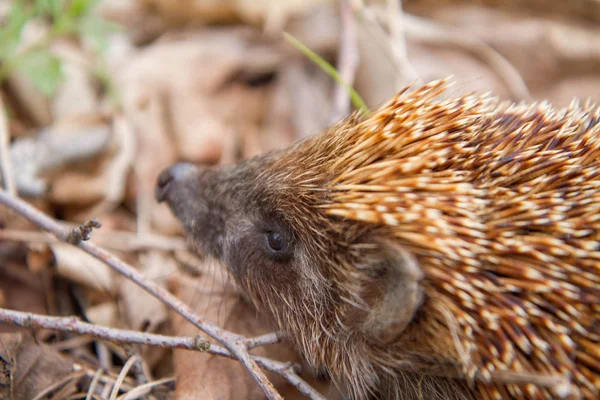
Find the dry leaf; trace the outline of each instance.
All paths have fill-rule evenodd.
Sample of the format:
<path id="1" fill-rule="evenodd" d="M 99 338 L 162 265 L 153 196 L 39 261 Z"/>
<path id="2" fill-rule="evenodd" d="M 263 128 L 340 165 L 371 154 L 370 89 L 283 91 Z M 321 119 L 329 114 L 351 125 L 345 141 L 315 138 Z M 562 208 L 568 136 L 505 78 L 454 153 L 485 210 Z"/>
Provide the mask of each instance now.
<path id="1" fill-rule="evenodd" d="M 121 279 L 119 287 L 119 292 L 120 304 L 126 316 L 127 327 L 131 329 L 149 332 L 155 332 L 158 326 L 167 320 L 167 308 L 162 302 L 128 279 Z M 171 256 L 162 252 L 150 251 L 140 256 L 139 264 L 141 273 L 148 279 L 155 283 L 162 284 L 172 273 L 176 271 L 177 266 Z"/>
<path id="2" fill-rule="evenodd" d="M 116 303 L 111 301 L 99 304 L 88 308 L 85 312 L 86 317 L 91 323 L 103 326 L 112 327 L 120 327 L 121 325 L 119 317 L 119 312 Z"/>
<path id="3" fill-rule="evenodd" d="M 45 244 L 33 244 L 28 247 L 27 255 L 26 264 L 29 270 L 37 274 L 48 268 L 49 266 L 54 264 L 55 258 L 49 246 Z"/>
<path id="4" fill-rule="evenodd" d="M 3 354 L 8 354 L 12 361 L 10 369 L 12 388 L 14 400 L 30 400 L 36 397 L 39 393 L 73 373 L 73 363 L 48 346 L 39 344 L 28 334 L 0 334 L 0 346 L 3 350 Z M 68 389 L 66 394 L 76 392 L 75 382 L 67 381 L 64 386 Z M 5 386 L 0 385 L 0 390 L 6 390 Z M 4 355 L 0 354 L 5 361 Z M 3 378 L 6 380 L 6 373 Z"/>
<path id="5" fill-rule="evenodd" d="M 79 249 L 69 244 L 63 243 L 52 243 L 50 247 L 55 257 L 57 270 L 60 275 L 66 278 L 78 283 L 96 290 L 112 293 L 116 293 L 115 278 L 113 272 L 107 265 Z"/>
<path id="6" fill-rule="evenodd" d="M 48 312 L 46 299 L 44 294 L 42 281 L 36 273 L 29 271 L 26 267 L 13 265 L 6 263 L 0 269 L 0 290 L 4 295 L 4 307 L 10 309 L 25 311 L 34 313 L 45 314 Z M 11 327 L 0 324 L 0 332 L 11 331 Z"/>

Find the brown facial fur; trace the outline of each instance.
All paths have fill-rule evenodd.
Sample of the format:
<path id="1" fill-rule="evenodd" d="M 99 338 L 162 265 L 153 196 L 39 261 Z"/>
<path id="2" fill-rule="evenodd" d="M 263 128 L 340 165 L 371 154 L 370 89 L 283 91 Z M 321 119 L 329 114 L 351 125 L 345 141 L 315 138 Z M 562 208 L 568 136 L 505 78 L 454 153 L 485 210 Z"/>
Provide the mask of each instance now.
<path id="1" fill-rule="evenodd" d="M 183 223 L 200 251 L 224 261 L 244 295 L 259 309 L 270 315 L 310 363 L 329 372 L 335 381 L 346 386 L 354 398 L 404 399 L 409 398 L 549 398 L 561 391 L 586 398 L 596 398 L 600 391 L 600 245 L 600 162 L 598 108 L 573 106 L 567 110 L 555 110 L 548 106 L 507 106 L 486 98 L 471 96 L 437 101 L 445 82 L 434 82 L 414 92 L 400 94 L 370 118 L 351 117 L 321 135 L 275 153 L 220 170 L 198 168 L 170 183 L 161 195 Z M 563 376 L 567 386 L 551 387 L 538 377 Z M 523 371 L 541 385 L 510 384 Z"/>

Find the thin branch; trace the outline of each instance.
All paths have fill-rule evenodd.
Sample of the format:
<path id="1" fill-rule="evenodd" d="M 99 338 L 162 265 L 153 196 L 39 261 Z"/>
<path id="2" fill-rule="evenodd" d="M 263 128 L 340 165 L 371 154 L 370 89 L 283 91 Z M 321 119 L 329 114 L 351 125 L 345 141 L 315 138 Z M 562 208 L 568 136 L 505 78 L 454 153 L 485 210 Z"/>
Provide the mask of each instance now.
<path id="1" fill-rule="evenodd" d="M 388 77 L 388 80 L 392 82 L 397 90 L 406 85 L 406 82 L 419 81 L 419 76 L 407 59 L 406 48 L 404 41 L 405 33 L 404 26 L 398 19 L 402 12 L 399 4 L 392 5 L 388 0 L 388 7 L 393 9 L 384 11 L 377 7 L 371 5 L 367 5 L 364 0 L 350 0 L 356 19 L 371 37 L 370 43 L 378 47 L 385 56 L 384 60 L 389 62 L 394 71 L 393 76 Z M 384 14 L 380 19 L 375 11 L 380 11 Z M 395 39 L 403 41 L 398 44 L 394 43 Z"/>
<path id="2" fill-rule="evenodd" d="M 82 241 L 88 241 L 91 237 L 92 230 L 101 228 L 101 224 L 96 217 L 91 220 L 86 221 L 72 230 L 68 238 L 68 242 L 72 244 L 76 245 Z"/>
<path id="3" fill-rule="evenodd" d="M 185 240 L 180 238 L 153 234 L 148 234 L 138 235 L 132 232 L 116 231 L 98 231 L 94 233 L 94 241 L 102 246 L 113 250 L 124 251 L 140 251 L 149 249 L 156 250 L 173 251 L 188 250 Z M 0 240 L 6 240 L 50 244 L 60 242 L 60 241 L 48 233 L 35 231 L 0 229 Z"/>
<path id="4" fill-rule="evenodd" d="M 148 345 L 165 348 L 190 350 L 203 352 L 235 359 L 228 350 L 221 346 L 211 344 L 201 337 L 176 337 L 107 327 L 83 322 L 74 317 L 54 317 L 34 314 L 0 308 L 0 322 L 16 325 L 28 329 L 48 329 L 84 335 L 116 343 Z M 259 356 L 249 355 L 260 367 L 284 377 L 292 385 L 309 398 L 315 400 L 324 399 L 321 395 L 306 382 L 298 376 L 298 368 L 295 364 L 282 362 Z M 267 335 L 260 336 L 250 340 L 267 344 L 269 336 L 273 341 L 273 336 L 279 335 L 272 333 Z"/>
<path id="5" fill-rule="evenodd" d="M 191 350 L 198 350 L 205 343 L 200 343 L 196 338 L 167 336 L 142 332 L 105 327 L 84 322 L 75 317 L 56 317 L 40 315 L 0 308 L 0 322 L 18 326 L 28 329 L 47 329 L 83 335 L 118 343 L 149 345 L 166 348 L 175 348 Z"/>
<path id="6" fill-rule="evenodd" d="M 0 94 L 0 171 L 5 190 L 7 190 L 11 195 L 16 196 L 16 189 L 9 149 L 10 139 L 8 120 L 4 104 Z"/>
<path id="7" fill-rule="evenodd" d="M 349 0 L 340 0 L 341 25 L 340 44 L 338 64 L 337 68 L 342 79 L 347 85 L 353 86 L 359 61 L 359 54 L 356 33 L 355 19 L 350 5 Z M 338 83 L 335 88 L 334 95 L 332 122 L 337 121 L 346 116 L 350 113 L 350 95 L 344 85 Z"/>
<path id="8" fill-rule="evenodd" d="M 90 242 L 80 242 L 74 245 L 103 262 L 116 271 L 129 279 L 181 315 L 189 322 L 223 345 L 241 362 L 264 392 L 269 399 L 283 399 L 272 384 L 250 356 L 242 337 L 234 333 L 221 329 L 218 325 L 205 321 L 188 306 L 165 289 L 152 282 L 145 279 L 141 273 L 121 260 Z M 0 191 L 0 203 L 11 209 L 43 229 L 53 234 L 62 241 L 68 242 L 71 233 L 69 229 L 39 211 L 22 200 L 9 195 L 6 191 Z"/>
<path id="9" fill-rule="evenodd" d="M 390 43 L 392 54 L 396 64 L 406 78 L 410 81 L 415 81 L 419 83 L 421 82 L 420 76 L 408 60 L 408 56 L 404 29 L 403 14 L 404 14 L 401 0 L 387 0 L 388 8 L 388 26 L 390 38 Z M 395 83 L 397 87 L 401 87 L 405 83 L 400 81 Z"/>
<path id="10" fill-rule="evenodd" d="M 245 342 L 247 349 L 250 350 L 256 347 L 273 344 L 280 343 L 282 338 L 280 332 L 273 332 L 268 334 L 263 335 L 253 338 L 247 339 Z"/>

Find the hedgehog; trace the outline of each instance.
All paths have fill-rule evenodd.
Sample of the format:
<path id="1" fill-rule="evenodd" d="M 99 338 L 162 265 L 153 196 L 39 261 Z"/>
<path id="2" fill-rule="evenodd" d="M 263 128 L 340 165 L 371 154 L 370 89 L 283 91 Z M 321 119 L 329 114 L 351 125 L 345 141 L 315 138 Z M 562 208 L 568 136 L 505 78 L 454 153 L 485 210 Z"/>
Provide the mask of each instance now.
<path id="1" fill-rule="evenodd" d="M 370 116 L 355 114 L 316 135 L 285 148 L 229 166 L 213 167 L 179 163 L 160 173 L 156 189 L 157 200 L 166 202 L 184 226 L 196 251 L 224 263 L 244 298 L 273 320 L 298 351 L 317 371 L 323 371 L 352 399 L 503 399 L 600 398 L 600 109 L 590 102 L 557 109 L 547 102 L 527 105 L 503 102 L 489 95 L 449 95 L 447 79 L 414 88 L 407 87 Z"/>

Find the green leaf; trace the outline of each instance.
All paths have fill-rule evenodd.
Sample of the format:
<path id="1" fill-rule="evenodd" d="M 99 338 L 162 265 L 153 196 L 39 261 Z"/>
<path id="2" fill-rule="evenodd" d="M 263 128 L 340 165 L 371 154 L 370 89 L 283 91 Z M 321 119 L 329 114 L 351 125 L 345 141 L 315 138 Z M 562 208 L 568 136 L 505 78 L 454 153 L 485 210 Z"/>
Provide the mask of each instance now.
<path id="1" fill-rule="evenodd" d="M 76 18 L 80 18 L 84 16 L 89 14 L 92 9 L 98 2 L 98 0 L 71 0 L 68 7 L 67 12 L 71 17 Z"/>
<path id="2" fill-rule="evenodd" d="M 301 52 L 335 80 L 338 84 L 342 85 L 349 95 L 353 106 L 365 115 L 369 115 L 370 112 L 365 102 L 355 89 L 344 81 L 334 66 L 333 66 L 293 36 L 285 32 L 284 33 L 284 38 L 293 46 Z"/>
<path id="3" fill-rule="evenodd" d="M 39 17 L 46 18 L 50 17 L 52 22 L 51 29 L 53 35 L 57 36 L 70 34 L 75 31 L 77 24 L 77 19 L 73 17 L 69 14 L 65 0 L 36 0 L 36 15 Z"/>
<path id="4" fill-rule="evenodd" d="M 55 19 L 61 16 L 64 10 L 64 0 L 35 0 L 35 6 L 36 14 L 39 16 L 50 16 Z"/>
<path id="5" fill-rule="evenodd" d="M 62 81 L 63 77 L 60 60 L 47 49 L 41 49 L 27 55 L 20 63 L 20 70 L 25 73 L 35 86 L 43 93 L 49 96 L 55 93 L 56 90 Z"/>
<path id="6" fill-rule="evenodd" d="M 0 27 L 0 59 L 6 59 L 13 53 L 20 39 L 21 32 L 25 24 L 31 17 L 33 13 L 30 8 L 20 1 L 15 1 L 10 8 L 4 26 Z"/>
<path id="7" fill-rule="evenodd" d="M 108 45 L 107 38 L 109 34 L 122 30 L 121 25 L 110 21 L 107 21 L 98 17 L 88 16 L 82 19 L 80 26 L 80 33 L 87 41 L 88 39 L 94 48 L 101 52 L 105 51 Z"/>

